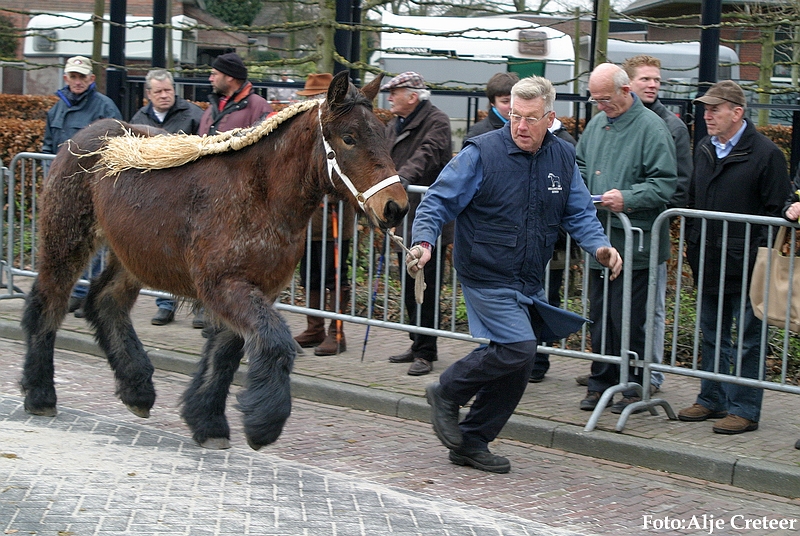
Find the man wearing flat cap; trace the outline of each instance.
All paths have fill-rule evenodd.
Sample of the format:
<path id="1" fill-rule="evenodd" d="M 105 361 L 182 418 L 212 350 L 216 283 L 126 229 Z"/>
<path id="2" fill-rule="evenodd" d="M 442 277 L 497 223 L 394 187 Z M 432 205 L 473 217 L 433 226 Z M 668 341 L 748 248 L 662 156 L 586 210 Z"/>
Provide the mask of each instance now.
<path id="1" fill-rule="evenodd" d="M 688 207 L 703 210 L 781 217 L 785 201 L 792 193 L 784 154 L 774 143 L 757 131 L 753 123 L 745 118 L 746 100 L 742 88 L 732 81 L 726 80 L 712 85 L 705 94 L 694 101 L 704 104 L 704 117 L 708 134 L 695 149 L 693 173 L 689 188 Z M 707 220 L 704 265 L 700 267 L 702 220 L 690 218 L 687 224 L 687 258 L 697 280 L 702 269 L 704 282 L 702 295 L 698 297 L 701 303 L 700 324 L 702 335 L 702 370 L 715 371 L 717 335 L 721 341 L 718 370 L 726 374 L 737 361 L 738 343 L 742 342 L 741 377 L 758 379 L 760 338 L 763 323 L 755 318 L 748 295 L 749 284 L 742 286 L 743 273 L 752 273 L 759 245 L 766 245 L 765 229 L 751 228 L 749 258 L 745 258 L 747 229 L 744 223 L 728 222 L 726 240 L 722 221 Z M 703 379 L 695 404 L 679 412 L 679 420 L 696 422 L 719 418 L 711 431 L 721 434 L 736 434 L 757 430 L 763 394 L 762 389 Z M 740 341 L 732 341 L 733 322 Z M 743 293 L 745 306 L 744 315 L 739 314 Z"/>
<path id="2" fill-rule="evenodd" d="M 249 127 L 266 117 L 273 109 L 263 97 L 255 93 L 252 85 L 247 79 L 248 71 L 242 60 L 237 54 L 232 52 L 220 55 L 213 61 L 211 73 L 209 78 L 213 92 L 208 96 L 210 104 L 202 117 L 198 134 L 202 135 L 207 134 L 212 135 L 238 128 L 244 128 Z"/>
<path id="3" fill-rule="evenodd" d="M 430 186 L 452 157 L 450 122 L 448 116 L 429 101 L 430 91 L 426 89 L 423 76 L 411 71 L 399 74 L 380 88 L 390 91 L 389 100 L 394 118 L 387 124 L 387 135 L 391 144 L 391 155 L 403 185 Z M 417 305 L 414 294 L 414 283 L 410 280 L 405 281 L 405 302 L 409 323 L 430 328 L 437 327 L 435 314 L 440 288 L 435 284 L 437 272 L 443 252 L 436 252 L 424 269 L 426 285 L 423 302 L 420 306 L 420 321 L 417 323 Z M 437 336 L 408 333 L 413 345 L 405 352 L 388 358 L 391 363 L 411 363 L 408 374 L 414 376 L 426 375 L 433 370 L 433 361 L 438 360 Z M 402 225 L 396 229 L 397 236 L 404 236 L 407 244 L 413 243 L 411 229 L 416 211 L 422 197 L 420 193 L 409 193 L 409 208 L 406 230 Z M 442 248 L 453 242 L 453 228 L 451 223 L 442 234 Z M 398 252 L 400 267 L 404 266 L 404 253 Z M 406 271 L 401 268 L 401 278 L 406 278 Z M 425 247 L 433 248 L 433 244 L 424 243 Z"/>

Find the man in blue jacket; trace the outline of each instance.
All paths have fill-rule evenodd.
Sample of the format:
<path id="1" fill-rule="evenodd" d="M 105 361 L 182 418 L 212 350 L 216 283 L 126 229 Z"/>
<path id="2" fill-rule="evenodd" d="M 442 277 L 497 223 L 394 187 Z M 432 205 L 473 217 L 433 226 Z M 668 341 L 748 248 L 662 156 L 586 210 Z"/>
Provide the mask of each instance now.
<path id="1" fill-rule="evenodd" d="M 80 129 L 101 118 L 112 118 L 121 120 L 122 116 L 114 103 L 111 99 L 97 91 L 91 61 L 83 56 L 76 56 L 68 59 L 65 65 L 63 78 L 66 85 L 55 93 L 60 99 L 48 112 L 46 118 L 45 137 L 42 149 L 42 153 L 55 154 L 61 145 L 76 134 Z"/>
<path id="2" fill-rule="evenodd" d="M 556 340 L 578 330 L 585 320 L 579 316 L 548 305 L 543 285 L 545 268 L 551 257 L 560 225 L 575 238 L 579 245 L 611 270 L 612 279 L 621 271 L 622 259 L 608 241 L 577 166 L 573 146 L 547 131 L 554 121 L 555 89 L 547 79 L 533 76 L 519 81 L 512 89 L 510 120 L 505 127 L 470 139 L 465 147 L 446 167 L 428 191 L 418 209 L 413 226 L 414 245 L 408 255 L 409 271 L 416 274 L 431 258 L 431 249 L 446 222 L 456 219 L 454 261 L 462 285 L 472 336 L 491 340 L 445 370 L 439 380 L 426 388 L 434 430 L 442 443 L 450 449 L 449 461 L 496 473 L 509 472 L 511 463 L 505 458 L 491 453 L 488 447 L 511 416 L 527 386 L 539 340 Z M 475 397 L 468 415 L 459 423 L 459 408 Z"/>
<path id="3" fill-rule="evenodd" d="M 76 56 L 68 59 L 65 65 L 63 78 L 66 85 L 55 93 L 60 99 L 48 112 L 46 118 L 45 134 L 42 153 L 56 154 L 60 146 L 75 135 L 80 129 L 101 118 L 123 119 L 120 112 L 111 99 L 97 91 L 91 60 L 82 56 Z M 85 285 L 79 284 L 74 287 L 69 302 L 69 312 L 75 312 L 76 316 L 83 317 L 82 304 L 89 288 Z M 98 253 L 91 261 L 91 269 L 81 276 L 87 280 L 99 273 L 102 260 L 102 253 Z"/>

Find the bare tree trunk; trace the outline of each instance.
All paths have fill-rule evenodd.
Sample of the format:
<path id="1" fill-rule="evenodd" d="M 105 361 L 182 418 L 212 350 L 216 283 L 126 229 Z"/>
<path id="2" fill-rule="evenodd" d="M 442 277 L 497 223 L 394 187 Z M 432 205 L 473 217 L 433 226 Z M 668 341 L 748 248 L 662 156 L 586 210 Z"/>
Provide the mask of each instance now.
<path id="1" fill-rule="evenodd" d="M 772 85 L 771 79 L 773 70 L 774 56 L 775 28 L 767 27 L 762 32 L 762 37 L 761 60 L 759 75 L 759 87 L 763 92 L 759 93 L 758 100 L 760 104 L 767 104 L 770 102 Z M 766 126 L 769 124 L 769 109 L 758 109 L 758 126 Z"/>
<path id="2" fill-rule="evenodd" d="M 102 39 L 104 19 L 104 12 L 105 0 L 95 0 L 93 20 L 93 48 L 92 55 L 93 71 L 97 79 L 100 79 L 102 74 L 101 61 L 102 63 Z"/>
<path id="3" fill-rule="evenodd" d="M 334 29 L 332 24 L 336 19 L 336 11 L 335 0 L 320 0 L 319 4 L 320 8 L 320 20 L 322 23 L 318 31 L 318 47 L 321 57 L 317 65 L 319 72 L 333 73 L 334 67 L 334 53 L 335 49 L 334 38 Z"/>

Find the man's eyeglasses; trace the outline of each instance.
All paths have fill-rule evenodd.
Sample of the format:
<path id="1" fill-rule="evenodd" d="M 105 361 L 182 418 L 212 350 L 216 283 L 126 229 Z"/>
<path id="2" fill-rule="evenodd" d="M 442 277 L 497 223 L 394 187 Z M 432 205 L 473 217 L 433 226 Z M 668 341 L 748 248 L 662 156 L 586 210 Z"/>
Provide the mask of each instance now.
<path id="1" fill-rule="evenodd" d="M 509 113 L 509 117 L 511 121 L 515 123 L 519 123 L 523 120 L 525 121 L 528 127 L 533 127 L 536 123 L 545 118 L 549 114 L 546 114 L 539 118 L 521 116 L 521 115 L 513 113 Z"/>
<path id="2" fill-rule="evenodd" d="M 592 105 L 597 105 L 601 104 L 605 106 L 609 106 L 612 101 L 612 99 L 595 99 L 591 97 L 589 97 L 586 102 Z"/>

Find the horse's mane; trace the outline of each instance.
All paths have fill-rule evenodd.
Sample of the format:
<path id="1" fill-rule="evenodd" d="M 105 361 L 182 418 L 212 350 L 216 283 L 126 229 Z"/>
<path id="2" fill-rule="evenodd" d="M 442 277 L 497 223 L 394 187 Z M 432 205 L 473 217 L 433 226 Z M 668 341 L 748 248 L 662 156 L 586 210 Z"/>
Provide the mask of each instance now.
<path id="1" fill-rule="evenodd" d="M 95 169 L 105 169 L 112 176 L 129 169 L 153 170 L 177 167 L 194 161 L 204 156 L 239 150 L 256 142 L 273 131 L 283 122 L 298 114 L 306 111 L 321 103 L 318 99 L 294 104 L 282 110 L 276 114 L 249 128 L 238 128 L 211 136 L 206 135 L 166 134 L 148 137 L 140 136 L 130 130 L 125 129 L 125 135 L 106 137 L 104 146 L 94 152 L 77 154 L 72 154 L 81 158 L 92 156 L 99 156 Z"/>

